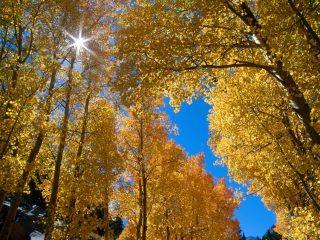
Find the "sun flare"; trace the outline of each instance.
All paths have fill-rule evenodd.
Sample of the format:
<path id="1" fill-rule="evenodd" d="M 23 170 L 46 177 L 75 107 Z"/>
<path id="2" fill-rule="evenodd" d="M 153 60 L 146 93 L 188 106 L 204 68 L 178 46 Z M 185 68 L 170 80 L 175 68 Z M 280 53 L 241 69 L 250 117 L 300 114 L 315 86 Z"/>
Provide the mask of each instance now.
<path id="1" fill-rule="evenodd" d="M 89 38 L 85 38 L 82 36 L 82 32 L 81 29 L 80 29 L 78 37 L 74 37 L 74 36 L 67 32 L 67 34 L 73 41 L 73 43 L 68 47 L 72 47 L 76 48 L 76 51 L 77 55 L 84 49 L 88 51 L 89 52 L 91 52 L 86 45 L 86 41 L 87 42 L 91 39 Z"/>
<path id="2" fill-rule="evenodd" d="M 84 44 L 86 41 L 87 40 L 81 37 L 80 38 L 74 39 L 74 46 L 78 49 L 84 48 L 85 46 Z"/>

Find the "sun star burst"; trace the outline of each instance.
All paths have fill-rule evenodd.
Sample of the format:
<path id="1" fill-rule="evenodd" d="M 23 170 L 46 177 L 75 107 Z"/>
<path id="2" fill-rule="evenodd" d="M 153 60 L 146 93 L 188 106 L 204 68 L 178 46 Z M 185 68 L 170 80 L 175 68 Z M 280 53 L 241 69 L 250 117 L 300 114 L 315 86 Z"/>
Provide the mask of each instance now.
<path id="1" fill-rule="evenodd" d="M 77 56 L 83 49 L 89 51 L 87 52 L 91 52 L 89 48 L 86 46 L 86 42 L 87 42 L 91 39 L 89 38 L 84 38 L 82 35 L 82 29 L 80 29 L 78 37 L 74 37 L 74 36 L 67 32 L 66 32 L 69 37 L 73 40 L 73 43 L 69 45 L 69 47 L 73 47 L 77 49 L 76 50 Z"/>

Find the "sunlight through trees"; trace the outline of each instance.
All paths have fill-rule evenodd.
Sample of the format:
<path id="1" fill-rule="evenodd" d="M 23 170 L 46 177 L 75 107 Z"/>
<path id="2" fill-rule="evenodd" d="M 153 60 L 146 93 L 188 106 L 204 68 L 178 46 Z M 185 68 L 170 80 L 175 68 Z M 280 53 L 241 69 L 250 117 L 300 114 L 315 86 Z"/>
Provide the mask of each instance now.
<path id="1" fill-rule="evenodd" d="M 201 97 L 213 107 L 209 116 L 210 146 L 214 154 L 220 157 L 219 163 L 227 166 L 232 179 L 248 187 L 249 192 L 260 195 L 267 207 L 277 214 L 277 223 L 273 229 L 288 239 L 320 239 L 320 92 L 320 2 L 301 0 L 248 1 L 244 0 L 141 1 L 63 0 L 2 0 L 0 7 L 0 239 L 26 239 L 32 231 L 42 231 L 46 239 L 180 239 L 239 239 L 239 223 L 234 214 L 242 199 L 226 186 L 225 179 L 216 179 L 204 170 L 204 154 L 190 155 L 169 137 L 175 131 L 169 118 L 161 109 L 163 96 L 170 97 L 170 103 L 177 111 L 182 103 Z M 31 227 L 24 227 L 29 220 Z"/>

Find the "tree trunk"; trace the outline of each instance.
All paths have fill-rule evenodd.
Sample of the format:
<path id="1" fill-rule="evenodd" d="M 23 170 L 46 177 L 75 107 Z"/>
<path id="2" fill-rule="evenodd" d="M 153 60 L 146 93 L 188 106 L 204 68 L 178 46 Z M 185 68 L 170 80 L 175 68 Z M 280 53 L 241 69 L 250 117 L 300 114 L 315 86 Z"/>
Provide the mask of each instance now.
<path id="1" fill-rule="evenodd" d="M 145 166 L 143 166 L 142 179 L 143 195 L 143 199 L 142 203 L 143 209 L 142 228 L 142 240 L 146 240 L 147 224 L 147 180 L 145 172 Z"/>
<path id="2" fill-rule="evenodd" d="M 309 138 L 310 138 L 312 146 L 317 145 L 315 144 L 320 144 L 320 135 L 311 124 L 311 110 L 303 95 L 298 86 L 290 74 L 282 69 L 282 62 L 279 61 L 277 64 L 278 66 L 275 73 L 276 77 L 281 85 L 288 95 L 291 107 L 293 111 L 298 117 L 302 123 Z"/>
<path id="3" fill-rule="evenodd" d="M 0 212 L 1 212 L 3 204 L 4 201 L 7 195 L 7 192 L 4 190 L 0 190 Z"/>
<path id="4" fill-rule="evenodd" d="M 32 164 L 36 158 L 37 155 L 39 151 L 44 137 L 42 133 L 41 132 L 38 136 L 34 146 L 33 147 L 29 155 L 26 166 L 20 179 L 17 186 L 17 190 L 14 194 L 14 196 L 11 202 L 10 207 L 8 212 L 0 234 L 0 239 L 8 239 L 11 233 L 12 228 L 14 224 L 14 222 L 23 191 L 28 180 L 29 175 L 32 168 Z"/>
<path id="5" fill-rule="evenodd" d="M 166 240 L 170 240 L 170 229 L 168 223 L 169 216 L 168 211 L 167 209 L 165 213 L 166 223 Z"/>
<path id="6" fill-rule="evenodd" d="M 145 188 L 144 183 L 145 185 L 144 177 L 144 173 L 145 169 L 144 168 L 144 164 L 143 159 L 144 161 L 143 154 L 144 143 L 143 126 L 143 121 L 141 117 L 139 120 L 140 121 L 139 138 L 139 148 L 138 146 L 139 151 L 139 155 L 137 159 L 139 166 L 139 181 L 138 185 L 139 189 L 139 218 L 137 226 L 137 231 L 136 236 L 137 240 L 146 239 L 144 238 L 145 233 L 144 232 L 146 224 L 145 221 L 145 212 L 146 214 L 144 203 L 146 202 L 145 197 Z"/>
<path id="7" fill-rule="evenodd" d="M 168 224 L 166 227 L 166 240 L 170 240 L 170 230 Z"/>
<path id="8" fill-rule="evenodd" d="M 298 117 L 300 121 L 303 125 L 306 133 L 309 138 L 311 143 L 311 147 L 317 144 L 320 144 L 320 135 L 311 124 L 311 110 L 303 94 L 300 90 L 298 85 L 294 80 L 290 73 L 283 69 L 283 63 L 279 60 L 275 63 L 276 67 L 271 67 L 270 70 L 267 70 L 280 84 L 288 96 L 292 110 Z M 239 8 L 243 11 L 240 11 L 234 8 L 230 1 L 226 1 L 226 6 L 235 14 L 247 25 L 252 28 L 253 33 L 259 41 L 270 59 L 276 59 L 276 54 L 272 53 L 272 52 L 265 38 L 261 34 L 261 29 L 262 27 L 246 2 L 242 2 Z"/>
<path id="9" fill-rule="evenodd" d="M 40 189 L 37 188 L 37 184 L 39 184 L 41 185 L 42 183 L 39 172 L 37 170 L 33 179 L 32 177 L 28 183 L 28 186 L 30 190 L 30 193 L 28 197 L 29 197 L 33 204 L 37 205 L 38 206 L 43 209 L 46 209 L 46 205 L 45 200 Z"/>
<path id="10" fill-rule="evenodd" d="M 139 216 L 137 225 L 136 230 L 136 240 L 141 240 L 141 234 L 142 218 L 143 214 L 142 201 L 143 196 L 141 195 L 143 195 L 142 190 L 142 183 L 141 176 L 139 176 L 139 181 L 138 185 L 139 191 Z"/>
<path id="11" fill-rule="evenodd" d="M 296 15 L 300 19 L 300 23 L 301 29 L 305 31 L 307 35 L 307 39 L 309 39 L 309 41 L 312 39 L 317 48 L 319 54 L 320 50 L 320 38 L 317 34 L 316 32 L 309 23 L 303 14 L 303 13 L 300 12 L 292 0 L 288 0 L 288 3 L 291 8 Z"/>
<path id="12" fill-rule="evenodd" d="M 80 136 L 80 141 L 78 146 L 76 158 L 80 159 L 82 155 L 85 138 L 87 129 L 88 118 L 89 114 L 89 107 L 91 96 L 91 80 L 89 80 L 87 88 L 87 93 L 85 101 L 84 112 L 83 119 Z M 76 200 L 76 190 L 74 185 L 71 190 L 71 195 L 69 205 L 69 213 L 68 213 L 66 221 L 67 221 L 67 225 L 72 223 L 74 215 L 75 206 Z M 75 174 L 73 174 L 76 181 L 82 175 L 79 163 L 78 164 L 75 168 L 74 173 Z M 66 235 L 70 230 L 69 225 L 67 228 Z"/>
<path id="13" fill-rule="evenodd" d="M 4 119 L 12 118 L 7 114 L 12 107 L 12 102 L 11 104 L 10 100 L 14 99 L 14 96 L 16 89 L 17 84 L 19 80 L 19 72 L 20 68 L 19 65 L 21 64 L 22 58 L 22 28 L 20 24 L 18 28 L 18 33 L 15 35 L 17 44 L 17 54 L 18 58 L 16 62 L 12 65 L 13 70 L 11 82 L 11 85 L 8 90 L 9 94 L 9 96 L 7 100 L 7 104 L 5 106 L 5 116 L 1 119 L 2 123 Z M 0 160 L 3 158 L 7 151 L 9 147 L 9 144 L 13 131 L 15 128 L 17 120 L 16 120 L 12 127 L 10 132 L 9 135 L 4 137 L 4 133 L 2 132 L 1 131 L 0 138 L 0 145 L 1 149 L 0 154 Z"/>
<path id="14" fill-rule="evenodd" d="M 54 227 L 55 216 L 57 201 L 58 190 L 59 186 L 60 170 L 64 151 L 66 142 L 68 126 L 70 115 L 70 105 L 72 86 L 72 73 L 75 61 L 75 56 L 71 60 L 70 67 L 68 75 L 68 80 L 66 88 L 66 98 L 64 116 L 61 128 L 60 138 L 55 166 L 54 176 L 48 211 L 48 216 L 46 226 L 45 234 L 47 240 L 51 240 Z"/>
<path id="15" fill-rule="evenodd" d="M 109 203 L 109 199 L 108 194 L 107 192 L 105 207 L 105 217 L 104 215 L 105 223 L 105 240 L 111 240 L 110 238 L 110 234 L 109 219 L 109 209 L 108 207 Z"/>

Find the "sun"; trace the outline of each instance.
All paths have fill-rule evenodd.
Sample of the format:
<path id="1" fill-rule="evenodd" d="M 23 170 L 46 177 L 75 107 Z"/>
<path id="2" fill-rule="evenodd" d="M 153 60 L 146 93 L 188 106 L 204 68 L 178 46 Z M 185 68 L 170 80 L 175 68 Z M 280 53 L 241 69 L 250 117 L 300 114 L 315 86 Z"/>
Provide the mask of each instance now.
<path id="1" fill-rule="evenodd" d="M 74 37 L 74 36 L 67 32 L 66 32 L 69 37 L 73 40 L 73 43 L 69 45 L 69 47 L 73 47 L 77 49 L 76 50 L 77 55 L 83 50 L 88 50 L 86 51 L 91 52 L 86 45 L 86 41 L 87 42 L 91 39 L 89 38 L 85 38 L 82 36 L 82 32 L 81 29 L 80 29 L 78 37 Z"/>
<path id="2" fill-rule="evenodd" d="M 73 44 L 76 48 L 80 50 L 81 49 L 85 47 L 84 43 L 86 42 L 86 39 L 85 39 L 81 37 L 74 39 L 74 44 Z"/>

